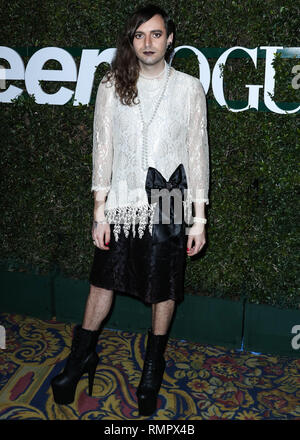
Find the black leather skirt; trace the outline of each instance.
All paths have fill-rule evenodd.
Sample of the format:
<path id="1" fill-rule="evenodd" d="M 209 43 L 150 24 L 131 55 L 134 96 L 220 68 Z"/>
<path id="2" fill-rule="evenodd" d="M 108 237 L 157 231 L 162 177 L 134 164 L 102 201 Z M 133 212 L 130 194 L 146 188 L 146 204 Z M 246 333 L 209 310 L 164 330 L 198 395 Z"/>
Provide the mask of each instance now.
<path id="1" fill-rule="evenodd" d="M 113 230 L 114 225 L 110 224 L 111 232 L 110 237 L 109 250 L 102 250 L 95 246 L 94 257 L 89 278 L 90 284 L 107 289 L 137 297 L 146 303 L 152 304 L 171 299 L 180 303 L 184 297 L 184 280 L 187 256 L 186 251 L 187 244 L 186 225 L 182 214 L 182 224 L 174 223 L 174 211 L 171 204 L 171 219 L 170 224 L 162 224 L 162 216 L 159 212 L 159 222 L 153 225 L 152 235 L 147 226 L 142 237 L 138 237 L 138 224 L 135 224 L 135 237 L 130 229 L 128 238 L 126 238 L 122 227 L 117 241 L 115 241 Z M 157 188 L 165 188 L 169 189 L 186 187 L 186 177 L 184 167 L 180 164 L 167 182 L 155 168 L 149 168 L 146 183 L 146 189 L 150 203 L 150 189 Z"/>

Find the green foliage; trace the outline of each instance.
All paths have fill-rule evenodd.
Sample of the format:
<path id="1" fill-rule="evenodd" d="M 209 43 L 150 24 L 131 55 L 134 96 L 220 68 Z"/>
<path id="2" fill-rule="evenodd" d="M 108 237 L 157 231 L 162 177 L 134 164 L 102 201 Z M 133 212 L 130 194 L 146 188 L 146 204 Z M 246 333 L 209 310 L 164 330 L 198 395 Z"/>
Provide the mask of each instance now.
<path id="1" fill-rule="evenodd" d="M 250 302 L 293 308 L 298 308 L 296 253 L 299 246 L 296 228 L 298 202 L 296 195 L 299 182 L 296 171 L 296 164 L 299 151 L 299 115 L 280 115 L 268 112 L 247 111 L 235 113 L 218 106 L 210 89 L 208 93 L 208 122 L 211 176 L 210 191 L 210 204 L 207 210 L 207 245 L 202 253 L 188 262 L 186 278 L 186 291 L 198 295 L 207 295 L 232 299 L 245 298 Z M 91 228 L 93 212 L 93 197 L 91 192 L 93 105 L 74 107 L 71 101 L 65 106 L 37 105 L 33 97 L 24 93 L 12 104 L 1 104 L 0 121 L 2 179 L 1 184 L 1 260 L 9 263 L 10 270 L 26 270 L 29 266 L 44 274 L 56 266 L 67 276 L 87 280 L 94 249 L 91 238 Z M 281 7 L 276 0 L 260 1 L 171 1 L 158 3 L 172 14 L 178 28 L 176 45 L 190 45 L 198 48 L 244 46 L 250 48 L 267 45 L 294 46 L 298 32 L 296 4 L 288 0 Z M 2 44 L 11 47 L 37 46 L 80 47 L 115 47 L 115 39 L 126 18 L 141 2 L 113 1 L 49 1 L 38 3 L 26 1 L 8 3 L 1 16 Z M 246 101 L 249 93 L 244 84 L 264 84 L 264 60 L 260 58 L 256 69 L 251 59 L 229 59 L 224 69 L 225 95 L 226 100 Z M 291 68 L 297 61 L 276 56 L 274 65 L 276 72 L 276 86 L 274 98 L 276 102 L 299 102 L 299 91 L 291 88 Z M 199 69 L 196 57 L 174 58 L 174 68 L 198 77 Z M 103 65 L 97 69 L 92 96 L 93 104 L 98 84 L 106 69 Z M 48 83 L 42 86 L 49 93 L 56 91 L 60 85 Z M 24 81 L 13 81 L 14 85 L 24 88 Z M 216 59 L 208 59 L 212 71 Z M 74 88 L 74 84 L 63 83 L 65 87 Z M 48 62 L 47 67 L 52 69 L 55 62 Z"/>

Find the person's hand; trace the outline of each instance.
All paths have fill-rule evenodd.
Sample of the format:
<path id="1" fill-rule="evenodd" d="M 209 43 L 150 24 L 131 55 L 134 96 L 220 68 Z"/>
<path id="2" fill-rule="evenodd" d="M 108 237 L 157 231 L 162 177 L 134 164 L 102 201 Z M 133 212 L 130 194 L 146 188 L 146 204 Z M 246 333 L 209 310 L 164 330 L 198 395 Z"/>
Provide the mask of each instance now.
<path id="1" fill-rule="evenodd" d="M 189 231 L 187 243 L 187 255 L 191 257 L 192 256 L 196 255 L 197 253 L 201 251 L 206 242 L 205 231 L 205 224 L 201 223 L 194 223 L 190 229 Z"/>
<path id="2" fill-rule="evenodd" d="M 109 250 L 108 243 L 109 245 L 110 239 L 110 227 L 109 223 L 98 223 L 97 221 L 93 221 L 92 232 L 92 236 L 94 244 L 100 249 L 105 250 Z"/>

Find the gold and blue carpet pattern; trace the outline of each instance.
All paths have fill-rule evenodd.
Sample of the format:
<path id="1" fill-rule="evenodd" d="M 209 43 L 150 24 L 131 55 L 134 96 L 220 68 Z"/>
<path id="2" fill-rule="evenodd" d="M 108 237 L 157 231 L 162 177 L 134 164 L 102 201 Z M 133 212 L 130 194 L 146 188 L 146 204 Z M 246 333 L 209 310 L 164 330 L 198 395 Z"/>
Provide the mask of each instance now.
<path id="1" fill-rule="evenodd" d="M 121 420 L 150 419 L 146 417 L 139 417 L 135 392 L 138 385 L 142 369 L 147 335 L 107 329 L 101 332 L 97 349 L 100 359 L 95 378 L 93 396 L 88 395 L 88 386 L 87 375 L 83 376 L 78 385 L 74 403 L 69 405 L 58 405 L 54 402 L 50 385 L 50 380 L 62 370 L 71 345 L 72 333 L 75 325 L 43 320 L 21 315 L 2 313 L 0 317 L 0 324 L 6 328 L 6 349 L 0 351 L 0 419 L 63 420 L 73 419 L 78 420 Z M 155 420 L 199 420 L 228 419 L 241 420 L 282 419 L 300 419 L 300 359 L 291 359 L 277 356 L 259 355 L 170 338 L 165 354 L 166 368 L 162 385 L 159 395 L 159 410 L 149 418 Z"/>

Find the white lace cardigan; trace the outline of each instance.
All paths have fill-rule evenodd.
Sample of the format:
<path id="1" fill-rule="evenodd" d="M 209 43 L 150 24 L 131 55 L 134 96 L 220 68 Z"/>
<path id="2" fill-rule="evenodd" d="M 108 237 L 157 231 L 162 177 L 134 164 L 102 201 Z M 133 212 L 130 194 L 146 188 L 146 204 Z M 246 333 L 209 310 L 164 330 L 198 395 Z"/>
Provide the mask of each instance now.
<path id="1" fill-rule="evenodd" d="M 142 122 L 138 105 L 127 106 L 121 103 L 112 82 L 103 83 L 103 78 L 99 85 L 96 98 L 93 131 L 93 167 L 91 191 L 101 191 L 106 199 L 104 213 L 109 223 L 114 224 L 113 232 L 117 241 L 122 227 L 127 238 L 131 225 L 134 236 L 134 224 L 139 222 L 138 233 L 141 239 L 147 224 L 151 233 L 153 215 L 156 204 L 149 204 L 145 188 L 147 170 L 142 168 Z M 167 181 L 179 164 L 183 164 L 186 172 L 188 189 L 184 203 L 184 215 L 190 218 L 192 203 L 195 201 L 209 203 L 208 195 L 209 185 L 209 150 L 207 132 L 207 117 L 205 92 L 199 79 L 170 67 L 170 74 L 168 84 L 155 116 L 148 129 L 148 166 L 156 168 Z M 150 79 L 140 74 L 137 83 L 138 95 L 135 102 L 140 99 L 145 122 L 149 121 L 153 113 L 155 105 L 161 94 L 167 75 L 167 62 L 160 77 Z"/>

